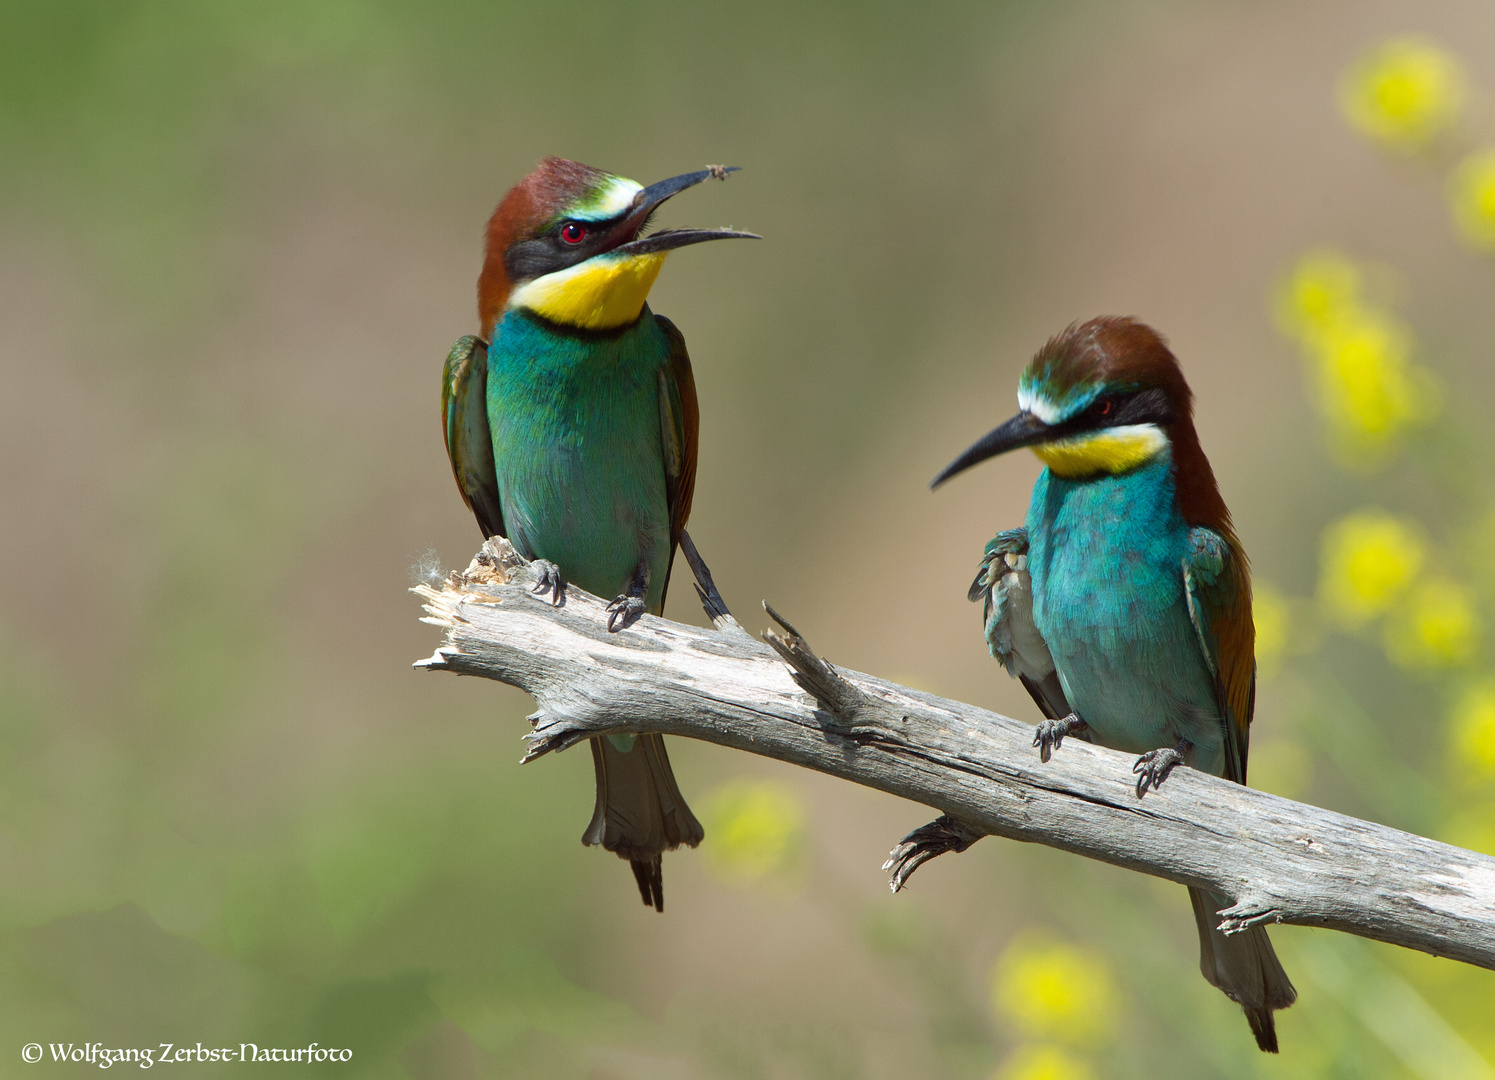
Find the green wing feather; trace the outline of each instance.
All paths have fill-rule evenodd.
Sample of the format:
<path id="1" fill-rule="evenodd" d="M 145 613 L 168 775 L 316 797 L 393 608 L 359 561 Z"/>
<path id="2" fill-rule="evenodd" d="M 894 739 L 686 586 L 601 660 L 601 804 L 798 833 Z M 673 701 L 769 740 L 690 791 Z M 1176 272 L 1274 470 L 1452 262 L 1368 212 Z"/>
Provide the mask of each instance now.
<path id="1" fill-rule="evenodd" d="M 1196 527 L 1189 532 L 1190 550 L 1182 566 L 1190 617 L 1212 678 L 1225 729 L 1226 779 L 1246 783 L 1250 723 L 1254 709 L 1255 682 L 1254 635 L 1246 559 L 1236 543 L 1210 528 Z"/>
<path id="2" fill-rule="evenodd" d="M 661 434 L 670 524 L 670 562 L 661 596 L 662 607 L 676 548 L 689 516 L 695 483 L 699 432 L 699 410 L 692 368 L 683 336 L 671 321 L 655 314 L 655 319 L 669 342 L 669 356 L 659 375 Z"/>
<path id="3" fill-rule="evenodd" d="M 465 501 L 474 514 L 485 538 L 506 535 L 496 475 L 486 401 L 487 344 L 474 336 L 463 336 L 451 349 L 444 367 L 442 403 L 444 436 L 455 479 Z"/>

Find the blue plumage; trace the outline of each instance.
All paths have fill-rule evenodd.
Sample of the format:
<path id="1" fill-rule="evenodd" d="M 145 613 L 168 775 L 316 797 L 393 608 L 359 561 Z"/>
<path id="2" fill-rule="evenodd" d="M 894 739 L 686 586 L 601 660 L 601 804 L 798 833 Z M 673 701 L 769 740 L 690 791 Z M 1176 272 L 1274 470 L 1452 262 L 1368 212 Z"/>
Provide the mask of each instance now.
<path id="1" fill-rule="evenodd" d="M 1165 454 L 1150 465 L 1122 474 L 1071 482 L 1045 469 L 1035 485 L 1026 522 L 1035 625 L 1049 645 L 1069 705 L 1089 726 L 1097 743 L 1139 754 L 1188 739 L 1194 746 L 1192 765 L 1217 775 L 1224 774 L 1224 745 L 1221 706 L 1189 612 L 1182 568 L 1191 551 L 1190 529 L 1178 510 L 1170 455 Z"/>

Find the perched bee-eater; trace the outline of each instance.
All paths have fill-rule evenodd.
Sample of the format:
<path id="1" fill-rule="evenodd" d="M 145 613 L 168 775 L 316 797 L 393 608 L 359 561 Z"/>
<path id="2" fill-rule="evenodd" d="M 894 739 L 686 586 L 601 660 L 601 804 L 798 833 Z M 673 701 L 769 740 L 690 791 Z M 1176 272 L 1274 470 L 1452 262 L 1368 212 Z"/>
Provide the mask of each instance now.
<path id="1" fill-rule="evenodd" d="M 1137 796 L 1161 785 L 1179 763 L 1245 784 L 1255 685 L 1254 636 L 1248 563 L 1193 425 L 1191 392 L 1174 356 L 1156 331 L 1130 318 L 1097 318 L 1068 328 L 1042 347 L 1019 379 L 1018 414 L 974 444 L 935 479 L 936 485 L 988 457 L 1029 446 L 1046 466 L 1035 483 L 1024 528 L 1001 533 L 989 545 L 970 599 L 985 599 L 986 635 L 992 654 L 1024 683 L 1045 716 L 1033 741 L 1045 762 L 1068 734 L 1137 755 Z M 1228 898 L 1191 888 L 1204 978 L 1242 1006 L 1260 1049 L 1278 1051 L 1273 1010 L 1287 1008 L 1297 997 L 1261 925 L 1228 937 L 1216 928 Z"/>
<path id="2" fill-rule="evenodd" d="M 458 487 L 486 537 L 504 536 L 541 571 L 537 592 L 560 604 L 567 580 L 611 600 L 607 629 L 617 632 L 644 611 L 661 612 L 676 547 L 690 512 L 695 479 L 699 414 L 691 366 L 682 335 L 671 322 L 650 312 L 645 300 L 670 250 L 702 241 L 754 235 L 725 229 L 643 232 L 655 210 L 673 194 L 731 170 L 717 166 L 647 186 L 552 156 L 508 192 L 488 222 L 485 261 L 477 286 L 481 336 L 460 338 L 447 359 L 442 383 L 445 441 Z M 596 780 L 595 813 L 582 838 L 630 860 L 644 904 L 663 910 L 662 852 L 701 841 L 704 831 L 680 794 L 660 735 L 613 734 L 591 740 Z"/>

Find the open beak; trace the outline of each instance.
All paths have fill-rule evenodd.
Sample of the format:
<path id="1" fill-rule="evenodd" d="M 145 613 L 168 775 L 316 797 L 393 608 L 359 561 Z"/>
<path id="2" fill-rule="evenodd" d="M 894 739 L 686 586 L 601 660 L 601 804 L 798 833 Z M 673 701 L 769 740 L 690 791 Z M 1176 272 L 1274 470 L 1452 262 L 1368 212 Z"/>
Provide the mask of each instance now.
<path id="1" fill-rule="evenodd" d="M 1031 412 L 1022 411 L 977 441 L 942 471 L 931 483 L 931 488 L 936 487 L 953 476 L 983 461 L 1008 451 L 1041 443 L 1054 437 L 1053 429 Z"/>
<path id="2" fill-rule="evenodd" d="M 638 192 L 620 235 L 636 236 L 656 208 L 677 193 L 712 178 L 724 179 L 727 173 L 738 171 L 736 166 L 709 168 L 681 175 L 649 185 Z M 646 237 L 636 238 L 611 250 L 627 255 L 642 254 L 664 251 L 714 239 L 743 238 L 761 239 L 758 234 L 728 229 L 674 229 L 655 232 Z"/>

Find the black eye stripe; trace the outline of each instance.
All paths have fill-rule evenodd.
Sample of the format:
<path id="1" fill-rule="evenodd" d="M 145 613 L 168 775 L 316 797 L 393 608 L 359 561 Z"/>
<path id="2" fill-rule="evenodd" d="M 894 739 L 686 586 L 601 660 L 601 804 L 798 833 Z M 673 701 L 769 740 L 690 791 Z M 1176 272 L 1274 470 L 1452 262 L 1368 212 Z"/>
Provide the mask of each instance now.
<path id="1" fill-rule="evenodd" d="M 594 255 L 606 245 L 610 227 L 617 225 L 615 221 L 593 222 L 567 218 L 555 223 L 538 235 L 514 243 L 504 252 L 504 262 L 511 282 L 516 286 L 532 279 L 572 266 Z M 575 241 L 567 241 L 562 233 L 569 225 L 579 226 L 585 234 Z"/>
<path id="2" fill-rule="evenodd" d="M 1173 422 L 1176 418 L 1166 393 L 1161 388 L 1150 388 L 1113 398 L 1114 404 L 1112 410 L 1103 417 L 1108 425 L 1149 423 L 1166 424 Z"/>
<path id="3" fill-rule="evenodd" d="M 1085 409 L 1071 419 L 1055 426 L 1067 432 L 1077 432 L 1150 423 L 1165 425 L 1173 422 L 1177 418 L 1165 391 L 1159 388 L 1150 388 L 1145 390 L 1113 392 L 1100 396 Z"/>

